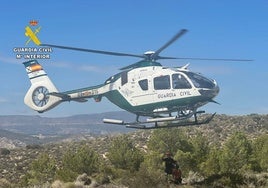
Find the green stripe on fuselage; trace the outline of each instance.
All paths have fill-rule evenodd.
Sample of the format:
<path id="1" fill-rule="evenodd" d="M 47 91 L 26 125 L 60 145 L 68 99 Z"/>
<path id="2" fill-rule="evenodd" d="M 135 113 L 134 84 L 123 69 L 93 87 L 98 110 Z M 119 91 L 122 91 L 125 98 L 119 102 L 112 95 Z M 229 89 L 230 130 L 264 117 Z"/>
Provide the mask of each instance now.
<path id="1" fill-rule="evenodd" d="M 153 110 L 160 108 L 164 108 L 173 109 L 186 106 L 193 106 L 199 102 L 203 103 L 206 102 L 203 97 L 200 96 L 190 97 L 179 99 L 171 100 L 160 102 L 153 102 L 149 104 L 134 106 L 133 106 L 116 90 L 114 90 L 107 93 L 103 95 L 106 97 L 113 103 L 119 107 L 127 111 L 140 115 L 146 115 L 153 114 Z"/>

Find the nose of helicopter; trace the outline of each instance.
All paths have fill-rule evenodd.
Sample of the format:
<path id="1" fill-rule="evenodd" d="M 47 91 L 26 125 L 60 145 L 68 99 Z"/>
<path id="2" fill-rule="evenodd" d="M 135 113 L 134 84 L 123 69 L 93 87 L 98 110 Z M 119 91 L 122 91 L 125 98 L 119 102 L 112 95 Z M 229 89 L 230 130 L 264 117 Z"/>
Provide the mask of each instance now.
<path id="1" fill-rule="evenodd" d="M 220 90 L 219 86 L 216 84 L 214 88 L 212 89 L 212 93 L 213 97 L 212 98 L 216 97 L 218 94 Z"/>
<path id="2" fill-rule="evenodd" d="M 218 85 L 214 79 L 213 82 L 214 87 L 210 88 L 203 88 L 199 90 L 200 94 L 206 98 L 212 99 L 217 96 L 220 90 Z"/>

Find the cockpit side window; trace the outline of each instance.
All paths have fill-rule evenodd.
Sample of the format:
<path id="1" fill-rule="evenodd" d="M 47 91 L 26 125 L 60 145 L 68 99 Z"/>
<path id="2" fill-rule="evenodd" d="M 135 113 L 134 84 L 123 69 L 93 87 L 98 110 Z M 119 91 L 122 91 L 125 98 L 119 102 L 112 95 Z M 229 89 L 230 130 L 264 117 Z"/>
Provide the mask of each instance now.
<path id="1" fill-rule="evenodd" d="M 157 90 L 161 90 L 170 89 L 170 76 L 168 75 L 164 76 L 162 76 L 156 77 L 154 79 L 154 89 Z"/>
<path id="2" fill-rule="evenodd" d="M 138 82 L 140 87 L 141 87 L 141 89 L 145 91 L 146 90 L 148 90 L 148 79 L 145 79 L 141 80 Z"/>
<path id="3" fill-rule="evenodd" d="M 187 75 L 190 79 L 196 88 L 208 88 L 210 89 L 214 87 L 214 85 L 212 81 L 199 74 L 190 72 L 185 73 L 187 74 Z"/>
<path id="4" fill-rule="evenodd" d="M 172 77 L 172 83 L 173 89 L 190 89 L 191 87 L 191 85 L 183 75 L 179 74 L 173 74 Z"/>

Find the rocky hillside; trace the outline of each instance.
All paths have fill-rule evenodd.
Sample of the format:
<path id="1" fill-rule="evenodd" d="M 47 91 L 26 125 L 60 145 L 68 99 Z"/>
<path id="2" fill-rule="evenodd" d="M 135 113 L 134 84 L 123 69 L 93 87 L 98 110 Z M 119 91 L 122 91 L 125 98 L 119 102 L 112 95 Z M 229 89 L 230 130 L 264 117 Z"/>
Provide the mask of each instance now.
<path id="1" fill-rule="evenodd" d="M 111 143 L 111 141 L 115 135 L 108 134 L 104 135 L 88 135 L 80 135 L 79 141 L 70 140 L 63 142 L 52 143 L 41 145 L 33 144 L 23 145 L 14 149 L 10 148 L 11 149 L 1 150 L 0 167 L 0 179 L 3 178 L 11 182 L 18 182 L 29 169 L 30 165 L 37 157 L 40 153 L 47 153 L 52 156 L 59 162 L 64 152 L 69 149 L 75 149 L 84 142 L 88 145 L 102 157 L 105 158 Z M 214 119 L 210 123 L 206 125 L 186 127 L 178 128 L 181 129 L 185 129 L 189 136 L 194 135 L 198 132 L 200 132 L 208 138 L 210 142 L 219 142 L 224 143 L 231 134 L 237 131 L 244 132 L 249 139 L 253 139 L 260 135 L 268 134 L 268 115 L 262 115 L 252 114 L 250 115 L 238 116 L 216 115 Z M 147 148 L 147 143 L 151 135 L 154 130 L 145 130 L 143 131 L 137 131 L 126 133 L 130 139 L 134 142 L 136 146 L 146 152 Z M 11 139 L 16 140 L 16 135 Z M 4 131 L 1 134 L 2 137 L 5 133 Z M 170 129 L 176 129 L 175 127 Z"/>

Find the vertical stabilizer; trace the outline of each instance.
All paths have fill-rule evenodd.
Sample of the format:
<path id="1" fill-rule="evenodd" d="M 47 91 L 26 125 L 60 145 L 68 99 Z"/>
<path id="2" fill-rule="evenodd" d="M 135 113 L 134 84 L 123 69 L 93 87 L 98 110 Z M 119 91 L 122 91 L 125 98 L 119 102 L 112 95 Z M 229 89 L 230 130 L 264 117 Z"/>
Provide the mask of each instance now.
<path id="1" fill-rule="evenodd" d="M 56 96 L 50 95 L 50 93 L 54 92 L 58 92 L 58 91 L 50 79 L 47 75 L 43 68 L 38 62 L 37 60 L 31 60 L 23 63 L 31 83 L 31 86 L 26 94 L 24 99 L 24 103 L 34 110 L 35 110 L 41 113 L 42 112 L 46 111 L 54 107 L 60 103 L 62 99 Z"/>

